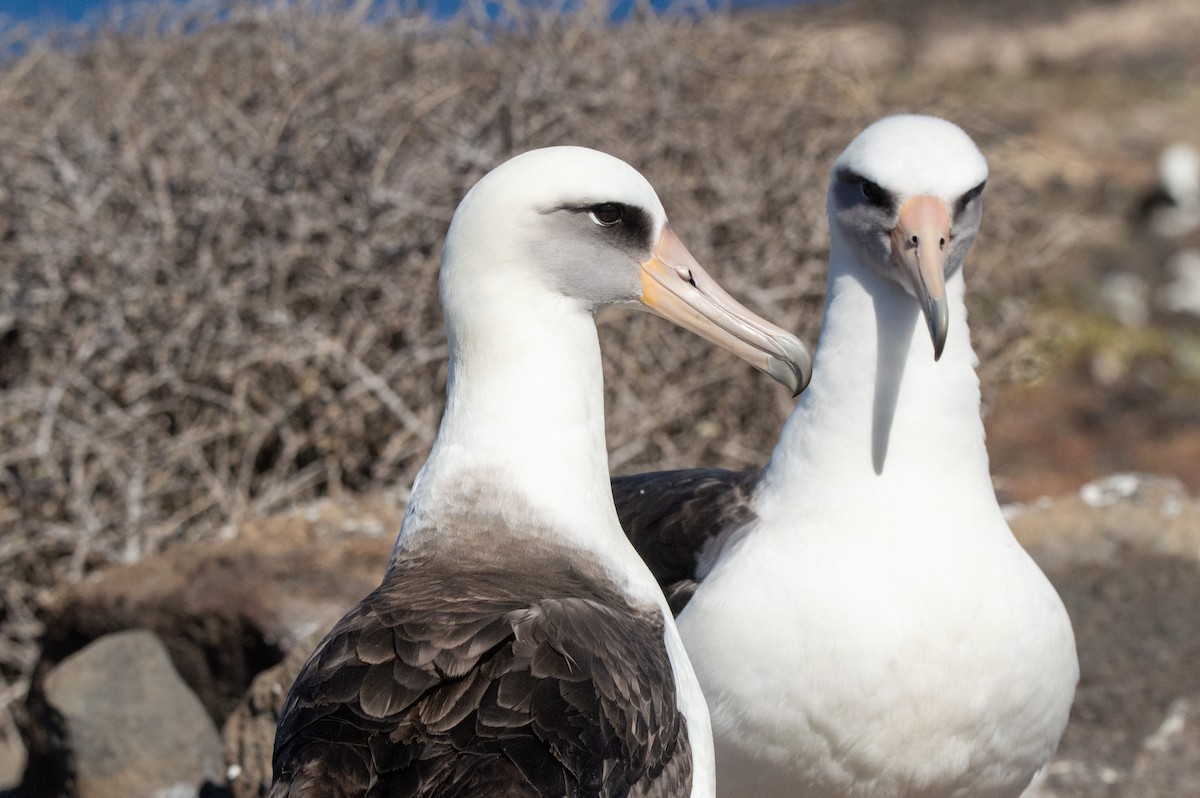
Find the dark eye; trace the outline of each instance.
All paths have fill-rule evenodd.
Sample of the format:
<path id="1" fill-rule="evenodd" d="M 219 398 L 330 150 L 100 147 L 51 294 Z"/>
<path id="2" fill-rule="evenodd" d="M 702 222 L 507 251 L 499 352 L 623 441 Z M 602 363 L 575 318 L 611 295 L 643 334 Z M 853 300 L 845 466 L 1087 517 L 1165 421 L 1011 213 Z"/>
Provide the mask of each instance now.
<path id="1" fill-rule="evenodd" d="M 622 205 L 615 203 L 603 203 L 589 208 L 589 215 L 593 222 L 603 227 L 611 227 L 621 222 L 624 216 L 624 209 Z"/>
<path id="2" fill-rule="evenodd" d="M 860 188 L 864 198 L 873 205 L 879 207 L 888 207 L 891 203 L 891 196 L 887 191 L 877 184 L 864 178 L 860 181 Z"/>

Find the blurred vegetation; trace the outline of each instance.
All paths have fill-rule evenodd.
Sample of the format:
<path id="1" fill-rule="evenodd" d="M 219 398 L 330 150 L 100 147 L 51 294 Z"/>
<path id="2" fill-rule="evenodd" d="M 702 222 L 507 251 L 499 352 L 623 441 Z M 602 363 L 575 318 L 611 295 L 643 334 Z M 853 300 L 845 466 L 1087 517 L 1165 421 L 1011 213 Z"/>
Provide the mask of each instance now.
<path id="1" fill-rule="evenodd" d="M 1044 341 L 1058 323 L 1034 312 L 1056 279 L 1085 280 L 1090 266 L 1058 270 L 1073 251 L 1122 238 L 1104 226 L 1120 215 L 1162 139 L 1197 117 L 1195 21 L 1160 28 L 1155 61 L 1107 42 L 1065 54 L 1019 26 L 1063 24 L 1031 9 L 1002 20 L 972 4 L 907 17 L 884 3 L 704 18 L 640 16 L 614 29 L 597 2 L 568 18 L 517 10 L 503 32 L 466 20 L 436 22 L 398 12 L 367 17 L 367 5 L 300 3 L 153 8 L 126 15 L 100 32 L 29 41 L 10 33 L 24 52 L 0 65 L 0 673 L 0 707 L 20 696 L 37 650 L 38 614 L 54 588 L 112 563 L 136 561 L 178 541 L 233 534 L 242 520 L 318 496 L 387 489 L 402 501 L 437 429 L 445 378 L 445 348 L 435 284 L 440 242 L 459 198 L 487 170 L 523 149 L 566 142 L 599 148 L 630 161 L 658 188 L 674 225 L 697 258 L 748 305 L 814 342 L 819 322 L 827 240 L 823 206 L 828 163 L 861 127 L 887 112 L 938 112 L 965 126 L 992 160 L 985 227 L 970 261 L 972 323 L 986 393 L 1046 372 Z M 791 404 L 782 390 L 748 367 L 653 318 L 616 312 L 602 316 L 610 448 L 614 471 L 706 464 L 736 467 L 762 462 Z M 1128 99 L 1087 64 L 1143 64 L 1135 89 L 1143 103 L 1165 105 L 1150 122 L 1120 115 Z"/>

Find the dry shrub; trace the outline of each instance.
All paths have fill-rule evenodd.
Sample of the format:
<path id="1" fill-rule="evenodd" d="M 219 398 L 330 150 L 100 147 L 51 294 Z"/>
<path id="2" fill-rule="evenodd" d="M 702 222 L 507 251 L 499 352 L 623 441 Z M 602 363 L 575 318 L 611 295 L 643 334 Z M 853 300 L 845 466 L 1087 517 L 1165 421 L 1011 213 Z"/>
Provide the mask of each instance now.
<path id="1" fill-rule="evenodd" d="M 367 20 L 364 5 L 340 10 L 296 3 L 146 12 L 65 46 L 35 43 L 0 69 L 0 587 L 0 669 L 11 699 L 21 688 L 36 652 L 37 610 L 51 588 L 111 563 L 135 561 L 175 542 L 232 533 L 241 519 L 319 495 L 393 487 L 402 499 L 432 440 L 441 408 L 447 364 L 435 279 L 440 243 L 459 197 L 488 169 L 515 153 L 542 145 L 572 143 L 601 148 L 631 161 L 659 188 L 674 224 L 696 256 L 749 305 L 814 341 L 819 317 L 826 235 L 823 206 L 828 163 L 859 127 L 887 110 L 878 85 L 883 69 L 831 58 L 833 34 L 815 22 L 789 18 L 642 19 L 611 29 L 592 5 L 570 19 L 530 12 L 502 33 L 397 14 Z M 613 469 L 761 463 L 790 405 L 784 391 L 732 358 L 646 315 L 615 313 L 601 317 Z M 985 255 L 975 289 L 1029 279 L 1037 258 L 989 270 Z M 984 351 L 1003 351 L 1021 330 L 1007 321 L 979 336 Z"/>

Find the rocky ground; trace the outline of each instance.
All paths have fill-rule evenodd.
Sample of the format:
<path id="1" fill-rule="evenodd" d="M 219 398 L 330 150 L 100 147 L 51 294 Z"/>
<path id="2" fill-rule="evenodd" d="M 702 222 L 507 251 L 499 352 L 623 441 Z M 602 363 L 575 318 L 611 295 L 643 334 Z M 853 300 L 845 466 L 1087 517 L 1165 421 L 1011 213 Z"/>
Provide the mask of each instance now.
<path id="1" fill-rule="evenodd" d="M 288 685 L 316 641 L 340 614 L 376 584 L 388 556 L 400 509 L 384 499 L 320 502 L 246 527 L 238 538 L 220 543 L 179 547 L 158 558 L 114 570 L 63 594 L 49 617 L 43 658 L 29 702 L 38 732 L 29 739 L 32 761 L 28 783 L 13 796 L 63 795 L 66 763 L 71 762 L 70 794 L 88 798 L 159 794 L 192 795 L 203 784 L 202 795 L 264 796 L 269 782 L 269 755 L 277 713 Z M 1072 495 L 1007 507 L 1014 532 L 1048 574 L 1067 604 L 1076 632 L 1082 672 L 1072 717 L 1056 758 L 1029 792 L 1029 798 L 1164 798 L 1200 794 L 1200 622 L 1200 503 L 1175 479 L 1123 473 L 1088 484 Z"/>
<path id="2" fill-rule="evenodd" d="M 254 32 L 239 55 L 218 35 L 196 52 L 188 42 L 112 43 L 66 68 L 38 53 L 0 72 L 0 96 L 30 119 L 0 123 L 1 297 L 0 388 L 4 393 L 0 488 L 0 643 L 0 795 L 39 798 L 147 795 L 261 795 L 274 710 L 313 638 L 377 582 L 400 519 L 405 487 L 435 424 L 443 354 L 430 290 L 437 243 L 457 185 L 409 185 L 396 148 L 453 128 L 452 104 L 484 104 L 499 85 L 507 92 L 456 145 L 455 157 L 422 156 L 464 183 L 489 159 L 565 135 L 633 157 L 646 151 L 680 221 L 725 208 L 696 252 L 764 267 L 735 277 L 737 292 L 812 338 L 820 292 L 820 196 L 795 199 L 778 175 L 778 145 L 799 174 L 816 173 L 860 124 L 891 110 L 929 110 L 958 120 L 981 141 L 992 165 L 987 222 L 971 261 L 972 317 L 981 366 L 993 474 L 1016 533 L 1059 588 L 1075 624 L 1083 673 L 1071 722 L 1057 756 L 1030 796 L 1200 796 L 1200 484 L 1200 233 L 1143 205 L 1157 186 L 1157 157 L 1173 141 L 1200 145 L 1200 9 L 1192 0 L 894 4 L 868 1 L 780 15 L 748 14 L 709 33 L 644 31 L 622 44 L 624 56 L 662 50 L 615 82 L 560 57 L 563 46 L 538 37 L 524 72 L 504 58 L 413 50 L 434 71 L 470 65 L 476 84 L 417 86 L 388 106 L 362 67 L 338 59 L 363 47 L 364 36 L 347 25 L 296 29 L 322 45 L 320 57 L 257 53 Z M 788 403 L 726 388 L 745 375 L 714 359 L 699 383 L 671 373 L 660 404 L 623 391 L 650 371 L 637 342 L 659 333 L 639 322 L 603 325 L 615 469 L 758 462 Z M 136 325 L 87 316 L 79 263 L 159 263 L 177 257 L 187 301 L 214 305 L 184 318 L 173 293 L 146 302 L 183 331 L 155 349 L 105 350 Z M 76 275 L 46 295 L 84 320 L 66 333 L 93 357 L 56 343 L 45 318 L 19 315 L 41 296 L 12 287 L 26 261 Z M 180 372 L 210 426 L 191 430 L 208 460 L 190 455 L 181 407 L 167 407 L 162 370 L 108 377 L 184 353 L 217 371 Z M 695 138 L 686 145 L 625 136 L 642 114 L 621 110 L 633 89 L 653 81 Z M 299 295 L 263 310 L 272 354 L 241 344 L 256 333 L 254 305 L 211 319 L 252 292 L 280 249 L 298 264 L 284 282 Z M 244 79 L 218 74 L 205 97 L 206 128 L 182 110 L 194 62 L 216 69 L 213 48 L 266 70 L 246 96 Z M 96 113 L 122 135 L 77 121 L 93 76 L 121 96 Z M 408 233 L 405 295 L 371 270 Z M 343 141 L 321 121 L 363 110 L 346 150 L 306 162 Z M 592 94 L 577 118 L 562 113 L 560 71 Z M 367 135 L 412 109 L 428 111 L 409 138 Z M 143 95 L 160 103 L 169 122 L 141 129 L 130 110 Z M 604 61 L 610 49 L 569 31 L 569 49 Z M 200 156 L 217 158 L 196 178 L 172 171 Z M 250 198 L 221 218 L 212 209 L 244 189 Z M 24 391 L 21 369 L 37 367 L 46 385 Z M 318 264 L 336 248 L 336 287 Z M 100 281 L 93 292 L 106 309 L 114 287 Z M 54 186 L 26 194 L 40 168 Z M 347 328 L 317 320 L 349 308 Z M 221 161 L 249 140 L 263 151 Z M 146 458 L 171 446 L 171 470 Z M 134 247 L 133 210 L 148 238 Z M 188 248 L 195 232 L 210 262 Z M 124 180 L 145 191 L 123 199 Z M 270 189 L 253 182 L 263 163 Z M 23 207 L 46 212 L 26 224 Z"/>

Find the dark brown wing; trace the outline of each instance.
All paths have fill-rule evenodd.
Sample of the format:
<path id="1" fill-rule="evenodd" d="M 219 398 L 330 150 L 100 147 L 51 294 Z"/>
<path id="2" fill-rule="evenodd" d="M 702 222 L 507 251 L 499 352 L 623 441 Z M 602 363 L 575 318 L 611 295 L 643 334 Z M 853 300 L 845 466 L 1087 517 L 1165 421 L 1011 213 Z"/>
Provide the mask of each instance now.
<path id="1" fill-rule="evenodd" d="M 516 575 L 459 561 L 409 560 L 394 564 L 383 584 L 338 623 L 301 671 L 283 709 L 275 744 L 273 798 L 375 796 L 625 796 L 635 787 L 638 795 L 679 796 L 690 793 L 692 762 L 685 721 L 676 704 L 674 679 L 663 639 L 664 620 L 657 607 L 633 607 L 607 582 L 517 552 L 526 566 Z"/>
<path id="2" fill-rule="evenodd" d="M 698 566 L 708 547 L 719 544 L 727 536 L 749 524 L 755 518 L 751 500 L 763 470 L 733 471 L 721 469 L 685 469 L 671 471 L 653 472 L 612 478 L 612 488 L 617 512 L 624 531 L 657 579 L 676 615 L 684 608 L 699 584 Z"/>

